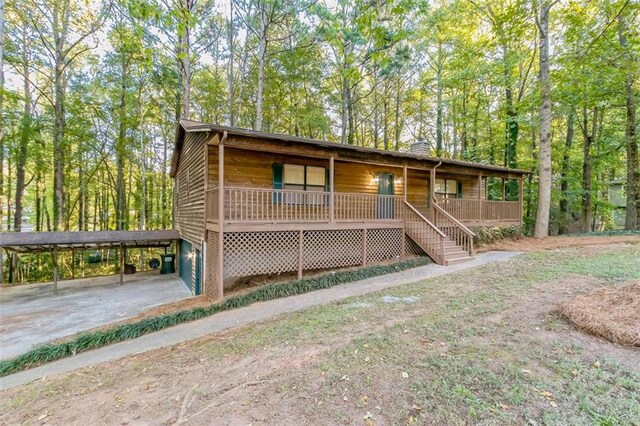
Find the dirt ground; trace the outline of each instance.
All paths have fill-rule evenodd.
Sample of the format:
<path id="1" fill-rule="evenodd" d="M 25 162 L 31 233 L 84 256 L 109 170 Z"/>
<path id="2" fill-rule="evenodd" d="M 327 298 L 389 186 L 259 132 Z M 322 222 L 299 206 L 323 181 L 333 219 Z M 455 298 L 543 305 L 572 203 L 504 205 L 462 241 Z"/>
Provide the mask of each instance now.
<path id="1" fill-rule="evenodd" d="M 640 235 L 617 235 L 615 236 L 560 236 L 548 237 L 543 239 L 539 238 L 527 237 L 515 240 L 511 239 L 507 239 L 481 246 L 476 250 L 479 252 L 485 252 L 497 250 L 527 252 L 539 251 L 573 247 L 584 247 L 597 245 L 623 243 L 636 244 L 640 244 Z"/>
<path id="2" fill-rule="evenodd" d="M 640 247 L 636 244 L 611 244 L 527 254 L 498 265 L 490 265 L 292 314 L 194 341 L 55 377 L 0 393 L 0 424 L 219 424 L 223 425 L 272 424 L 526 424 L 640 424 L 640 350 L 613 344 L 577 331 L 554 312 L 562 302 L 605 285 L 614 285 L 640 279 Z"/>

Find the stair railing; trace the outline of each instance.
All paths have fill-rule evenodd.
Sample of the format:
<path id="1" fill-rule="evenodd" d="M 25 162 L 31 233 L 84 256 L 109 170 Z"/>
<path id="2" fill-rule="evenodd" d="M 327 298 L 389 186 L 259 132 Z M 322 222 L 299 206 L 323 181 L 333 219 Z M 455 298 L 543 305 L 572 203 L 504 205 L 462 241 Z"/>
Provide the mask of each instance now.
<path id="1" fill-rule="evenodd" d="M 459 221 L 440 206 L 434 198 L 432 204 L 434 211 L 434 225 L 440 230 L 451 240 L 468 252 L 471 257 L 475 256 L 474 241 L 475 234 Z"/>
<path id="2" fill-rule="evenodd" d="M 445 245 L 446 235 L 409 203 L 404 201 L 406 207 L 404 210 L 404 219 L 405 231 L 438 265 L 445 265 Z"/>

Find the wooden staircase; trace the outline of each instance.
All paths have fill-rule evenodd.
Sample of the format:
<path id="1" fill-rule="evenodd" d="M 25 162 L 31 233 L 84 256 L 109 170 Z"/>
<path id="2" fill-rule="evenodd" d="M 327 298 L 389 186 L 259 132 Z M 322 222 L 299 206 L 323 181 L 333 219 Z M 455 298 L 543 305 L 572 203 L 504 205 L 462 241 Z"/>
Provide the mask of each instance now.
<path id="1" fill-rule="evenodd" d="M 467 262 L 474 258 L 473 233 L 467 228 L 445 211 L 434 203 L 434 220 L 439 226 L 430 221 L 409 203 L 405 201 L 405 233 L 410 238 L 438 264 L 446 266 Z"/>

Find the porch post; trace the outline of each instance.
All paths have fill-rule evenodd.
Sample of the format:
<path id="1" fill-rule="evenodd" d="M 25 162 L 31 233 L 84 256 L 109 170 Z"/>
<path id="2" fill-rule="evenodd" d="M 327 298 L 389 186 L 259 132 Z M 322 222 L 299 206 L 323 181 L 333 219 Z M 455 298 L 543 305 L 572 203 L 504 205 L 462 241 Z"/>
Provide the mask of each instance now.
<path id="1" fill-rule="evenodd" d="M 505 193 L 506 181 L 506 180 L 503 176 L 502 181 L 502 201 L 506 201 Z"/>
<path id="2" fill-rule="evenodd" d="M 408 189 L 407 180 L 407 168 L 406 164 L 404 165 L 403 166 L 403 193 L 404 201 L 407 201 L 407 187 Z"/>
<path id="3" fill-rule="evenodd" d="M 403 193 L 404 201 L 407 202 L 408 198 L 407 192 L 408 186 L 407 179 L 408 173 L 406 163 L 403 166 Z M 405 242 L 406 237 L 405 222 L 405 216 L 403 213 L 402 217 L 403 225 L 401 243 L 401 255 L 403 258 L 406 254 L 405 250 L 406 246 L 406 240 Z M 403 205 L 401 212 L 407 207 Z"/>
<path id="4" fill-rule="evenodd" d="M 521 176 L 518 181 L 519 197 L 518 195 L 519 207 L 519 223 L 522 227 L 523 221 L 523 180 Z"/>
<path id="5" fill-rule="evenodd" d="M 329 202 L 329 219 L 330 223 L 334 223 L 335 217 L 334 211 L 335 207 L 334 200 L 334 158 L 332 155 L 329 160 L 329 187 L 330 191 Z"/>
<path id="6" fill-rule="evenodd" d="M 225 204 L 224 173 L 224 146 L 223 144 L 226 139 L 226 131 L 218 147 L 218 232 L 218 248 L 217 252 L 218 256 L 216 268 L 216 272 L 217 276 L 216 281 L 217 287 L 213 292 L 215 300 L 222 300 L 224 297 L 224 289 L 223 280 L 224 276 L 223 272 L 224 252 L 224 234 Z"/>
<path id="7" fill-rule="evenodd" d="M 301 280 L 303 275 L 303 238 L 304 238 L 302 230 L 299 230 L 298 247 L 298 272 L 297 274 L 298 280 Z"/>
<path id="8" fill-rule="evenodd" d="M 482 191 L 482 175 L 481 173 L 478 177 L 478 201 L 479 199 L 478 208 L 478 218 L 480 221 L 484 219 L 482 218 L 483 214 L 483 210 Z"/>

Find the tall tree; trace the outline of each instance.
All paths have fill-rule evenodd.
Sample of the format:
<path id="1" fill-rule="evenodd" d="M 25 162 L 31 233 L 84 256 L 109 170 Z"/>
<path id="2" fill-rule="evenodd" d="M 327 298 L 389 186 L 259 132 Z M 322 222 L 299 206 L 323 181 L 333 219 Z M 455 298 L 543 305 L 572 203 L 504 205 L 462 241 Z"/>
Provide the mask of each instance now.
<path id="1" fill-rule="evenodd" d="M 636 110 L 636 95 L 634 91 L 634 85 L 638 70 L 639 64 L 637 58 L 630 49 L 627 37 L 628 27 L 624 13 L 620 13 L 618 17 L 618 30 L 619 42 L 623 52 L 623 68 L 625 75 L 624 84 L 625 88 L 626 118 L 625 134 L 627 161 L 626 167 L 627 171 L 626 180 L 626 206 L 625 229 L 632 230 L 638 228 L 638 219 L 640 215 L 640 167 L 638 157 L 638 144 L 636 131 L 637 127 Z"/>
<path id="2" fill-rule="evenodd" d="M 552 5 L 550 0 L 541 1 L 538 20 L 539 44 L 539 82 L 541 99 L 540 104 L 540 120 L 539 167 L 538 200 L 534 236 L 538 238 L 547 237 L 549 230 L 549 216 L 551 201 L 551 122 L 552 118 L 550 86 L 549 39 L 549 13 Z"/>

